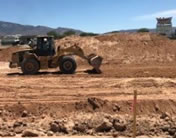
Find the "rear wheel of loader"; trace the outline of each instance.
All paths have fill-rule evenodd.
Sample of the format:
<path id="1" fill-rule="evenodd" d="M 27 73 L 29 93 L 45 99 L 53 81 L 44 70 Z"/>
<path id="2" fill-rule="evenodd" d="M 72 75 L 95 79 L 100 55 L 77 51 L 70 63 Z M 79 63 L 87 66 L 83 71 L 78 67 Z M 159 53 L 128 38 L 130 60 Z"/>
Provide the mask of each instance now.
<path id="1" fill-rule="evenodd" d="M 24 59 L 23 63 L 22 61 L 21 69 L 24 75 L 25 74 L 32 75 L 37 73 L 39 70 L 39 64 L 37 60 L 33 59 Z"/>
<path id="2" fill-rule="evenodd" d="M 59 63 L 59 67 L 61 72 L 65 74 L 73 74 L 75 71 L 77 67 L 77 66 L 76 62 L 74 58 L 70 56 L 66 56 L 62 57 L 62 58 Z"/>

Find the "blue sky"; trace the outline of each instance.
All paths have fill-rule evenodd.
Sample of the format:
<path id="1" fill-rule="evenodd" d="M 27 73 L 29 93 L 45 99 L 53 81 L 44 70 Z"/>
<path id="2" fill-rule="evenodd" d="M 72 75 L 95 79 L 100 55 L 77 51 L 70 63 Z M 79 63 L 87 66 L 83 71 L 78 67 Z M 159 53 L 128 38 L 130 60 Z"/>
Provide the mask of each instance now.
<path id="1" fill-rule="evenodd" d="M 143 28 L 141 27 L 155 28 L 156 24 L 156 20 L 155 17 L 169 16 L 173 16 L 173 26 L 176 26 L 176 0 L 0 0 L 0 21 L 8 21 L 22 24 L 37 25 L 43 25 L 56 28 L 57 27 L 66 27 L 78 29 L 89 32 L 101 33 L 116 30 L 126 29 Z"/>

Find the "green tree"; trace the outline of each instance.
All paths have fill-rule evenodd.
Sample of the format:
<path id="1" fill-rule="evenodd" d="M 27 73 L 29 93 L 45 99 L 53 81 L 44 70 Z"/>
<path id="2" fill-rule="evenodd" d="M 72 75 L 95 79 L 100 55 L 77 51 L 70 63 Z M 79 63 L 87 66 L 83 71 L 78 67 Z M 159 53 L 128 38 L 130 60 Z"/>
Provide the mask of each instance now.
<path id="1" fill-rule="evenodd" d="M 56 39 L 61 39 L 67 36 L 75 35 L 77 33 L 74 31 L 70 30 L 63 33 L 64 34 L 59 34 L 55 31 L 51 31 L 46 34 L 49 36 L 53 36 L 55 40 Z"/>
<path id="2" fill-rule="evenodd" d="M 56 39 L 59 37 L 59 36 L 57 32 L 55 31 L 51 31 L 46 34 L 49 36 L 53 36 L 55 40 Z"/>
<path id="3" fill-rule="evenodd" d="M 83 37 L 88 36 L 97 36 L 99 34 L 92 33 L 88 33 L 84 32 L 79 35 Z"/>
<path id="4" fill-rule="evenodd" d="M 63 35 L 64 37 L 74 35 L 76 34 L 76 32 L 72 30 L 70 30 L 63 33 Z"/>
<path id="5" fill-rule="evenodd" d="M 145 32 L 149 32 L 149 29 L 145 28 L 142 28 L 137 31 L 138 33 Z"/>

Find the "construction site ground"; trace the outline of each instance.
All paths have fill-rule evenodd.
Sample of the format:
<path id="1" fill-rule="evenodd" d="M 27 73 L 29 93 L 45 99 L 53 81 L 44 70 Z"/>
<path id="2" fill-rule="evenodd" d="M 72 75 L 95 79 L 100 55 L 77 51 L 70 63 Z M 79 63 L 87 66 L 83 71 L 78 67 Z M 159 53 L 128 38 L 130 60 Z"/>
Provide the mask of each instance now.
<path id="1" fill-rule="evenodd" d="M 15 136 L 17 137 L 22 136 L 65 137 L 132 137 L 133 116 L 132 118 L 133 93 L 136 89 L 138 95 L 137 108 L 137 137 L 176 137 L 176 52 L 176 41 L 160 38 L 160 44 L 153 47 L 160 47 L 157 58 L 155 53 L 152 58 L 151 54 L 154 54 L 154 48 L 149 49 L 148 43 L 152 41 L 147 39 L 148 34 L 137 36 L 143 38 L 138 43 L 143 44 L 146 42 L 146 47 L 142 46 L 146 56 L 134 49 L 127 46 L 126 54 L 119 49 L 111 52 L 111 44 L 114 49 L 117 41 L 120 45 L 136 41 L 131 39 L 138 34 L 131 35 L 125 34 L 132 40 L 123 40 L 124 42 L 117 40 L 105 40 L 111 36 L 99 36 L 94 43 L 99 49 L 97 51 L 101 56 L 105 56 L 105 60 L 101 66 L 102 74 L 95 74 L 91 72 L 92 67 L 77 57 L 78 63 L 78 67 L 76 73 L 72 75 L 66 75 L 61 73 L 58 69 L 42 70 L 36 75 L 23 75 L 20 69 L 9 69 L 8 64 L 8 58 L 3 54 L 11 54 L 14 48 L 0 51 L 1 58 L 0 67 L 0 136 Z M 71 37 L 70 40 L 82 43 L 87 40 L 94 38 L 89 38 Z M 102 44 L 110 44 L 109 50 L 100 48 Z M 66 41 L 68 42 L 68 38 L 55 44 L 62 44 Z M 113 35 L 111 39 L 120 38 L 120 36 Z M 109 55 L 114 52 L 115 56 Z M 130 54 L 131 59 L 127 58 Z M 165 40 L 165 44 L 161 42 Z M 89 46 L 88 42 L 84 42 Z M 89 52 L 92 50 L 86 50 Z M 159 45 L 164 44 L 164 46 Z"/>

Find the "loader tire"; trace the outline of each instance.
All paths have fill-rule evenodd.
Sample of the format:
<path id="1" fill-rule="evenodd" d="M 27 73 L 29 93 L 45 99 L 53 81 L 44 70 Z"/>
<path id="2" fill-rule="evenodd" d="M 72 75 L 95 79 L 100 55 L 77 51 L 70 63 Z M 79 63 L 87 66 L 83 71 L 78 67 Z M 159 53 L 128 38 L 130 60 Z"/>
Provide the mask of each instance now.
<path id="1" fill-rule="evenodd" d="M 34 59 L 24 59 L 21 65 L 21 69 L 23 73 L 24 74 L 31 75 L 36 74 L 39 70 L 40 67 L 38 61 Z"/>
<path id="2" fill-rule="evenodd" d="M 77 67 L 77 66 L 76 62 L 74 58 L 70 56 L 65 56 L 63 57 L 62 57 L 59 63 L 59 67 L 61 72 L 65 74 L 73 74 L 75 71 Z"/>

